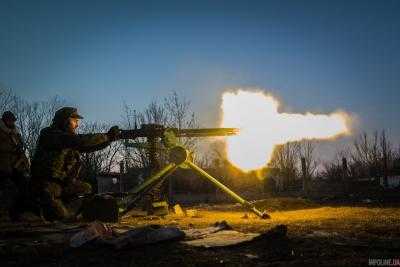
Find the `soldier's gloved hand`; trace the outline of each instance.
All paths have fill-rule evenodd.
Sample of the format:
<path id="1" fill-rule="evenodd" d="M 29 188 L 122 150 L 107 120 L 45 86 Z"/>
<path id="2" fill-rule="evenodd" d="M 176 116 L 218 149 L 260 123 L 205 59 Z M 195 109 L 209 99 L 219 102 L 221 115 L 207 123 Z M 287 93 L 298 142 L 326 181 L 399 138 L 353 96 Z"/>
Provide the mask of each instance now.
<path id="1" fill-rule="evenodd" d="M 120 134 L 120 130 L 118 126 L 112 126 L 107 133 L 107 135 L 110 141 L 114 141 L 119 139 Z"/>

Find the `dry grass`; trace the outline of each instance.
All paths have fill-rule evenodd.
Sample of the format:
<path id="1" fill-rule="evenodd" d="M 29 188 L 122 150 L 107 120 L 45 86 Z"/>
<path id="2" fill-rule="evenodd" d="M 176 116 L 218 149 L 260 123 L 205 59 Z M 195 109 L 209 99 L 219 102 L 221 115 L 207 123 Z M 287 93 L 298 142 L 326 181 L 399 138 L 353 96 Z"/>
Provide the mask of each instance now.
<path id="1" fill-rule="evenodd" d="M 271 242 L 250 244 L 246 247 L 237 249 L 227 249 L 216 252 L 206 251 L 191 251 L 196 259 L 206 259 L 212 253 L 232 264 L 231 266 L 264 266 L 268 263 L 277 266 L 302 266 L 306 265 L 325 266 L 367 266 L 369 258 L 398 258 L 398 251 L 400 251 L 400 208 L 369 207 L 357 206 L 322 206 L 311 208 L 308 204 L 300 209 L 294 210 L 288 205 L 275 205 L 283 200 L 276 200 L 263 203 L 267 206 L 272 204 L 276 207 L 275 211 L 270 212 L 271 220 L 263 220 L 242 210 L 235 205 L 197 207 L 199 218 L 178 217 L 170 214 L 163 219 L 154 220 L 144 217 L 128 218 L 123 222 L 127 224 L 152 224 L 177 225 L 182 228 L 195 227 L 206 227 L 218 221 L 225 220 L 236 230 L 247 232 L 264 232 L 276 225 L 285 224 L 288 228 L 288 239 L 280 241 L 276 240 Z M 260 259 L 248 262 L 242 253 L 247 253 L 259 255 Z M 206 264 L 212 263 L 212 259 L 208 259 Z M 242 215 L 248 214 L 247 219 Z M 284 204 L 289 202 L 283 199 Z"/>
<path id="2" fill-rule="evenodd" d="M 122 223 L 127 224 L 134 225 L 157 224 L 178 226 L 182 228 L 197 227 L 206 227 L 211 225 L 218 221 L 226 220 L 235 229 L 247 232 L 263 232 L 278 224 L 284 224 L 288 226 L 289 234 L 300 235 L 312 233 L 314 231 L 321 231 L 334 232 L 341 235 L 352 236 L 367 237 L 376 236 L 380 238 L 400 238 L 400 208 L 362 207 L 351 207 L 345 206 L 331 207 L 327 206 L 323 207 L 309 208 L 315 204 L 306 203 L 307 208 L 295 210 L 289 210 L 292 208 L 285 205 L 282 211 L 278 211 L 277 200 L 271 201 L 275 206 L 276 211 L 270 212 L 271 219 L 267 220 L 263 220 L 250 213 L 245 211 L 236 205 L 228 205 L 195 207 L 198 212 L 198 217 L 180 217 L 173 214 L 167 216 L 163 218 L 155 217 L 129 217 L 124 219 Z M 295 206 L 299 206 L 297 202 Z"/>

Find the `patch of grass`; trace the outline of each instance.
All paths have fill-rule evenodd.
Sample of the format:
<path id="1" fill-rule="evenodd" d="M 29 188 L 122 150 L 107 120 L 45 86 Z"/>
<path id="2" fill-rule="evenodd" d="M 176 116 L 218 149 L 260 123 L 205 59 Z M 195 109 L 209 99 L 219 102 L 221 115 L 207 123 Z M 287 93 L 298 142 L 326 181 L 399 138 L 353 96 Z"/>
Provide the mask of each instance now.
<path id="1" fill-rule="evenodd" d="M 247 232 L 263 232 L 278 224 L 284 224 L 288 226 L 289 233 L 301 235 L 320 230 L 331 232 L 337 232 L 344 235 L 355 236 L 400 237 L 400 208 L 360 207 L 354 207 L 342 206 L 332 207 L 326 206 L 313 208 L 306 202 L 302 202 L 306 204 L 302 209 L 294 210 L 277 210 L 269 213 L 272 219 L 264 220 L 249 212 L 244 210 L 238 211 L 237 206 L 229 205 L 223 205 L 219 206 L 214 210 L 209 206 L 204 208 L 196 207 L 199 216 L 193 217 L 180 217 L 173 214 L 167 216 L 163 218 L 155 217 L 152 220 L 147 217 L 129 217 L 122 221 L 123 224 L 138 225 L 158 224 L 165 225 L 178 226 L 184 229 L 192 227 L 207 227 L 214 224 L 215 222 L 225 220 L 235 229 Z M 294 203 L 286 200 L 279 199 L 275 201 L 269 201 L 268 205 L 276 203 Z"/>
<path id="2" fill-rule="evenodd" d="M 265 199 L 257 201 L 254 203 L 258 209 L 262 210 L 273 211 L 281 211 L 294 210 L 312 208 L 319 207 L 320 205 L 307 199 L 299 198 L 279 197 L 281 198 L 273 198 Z"/>

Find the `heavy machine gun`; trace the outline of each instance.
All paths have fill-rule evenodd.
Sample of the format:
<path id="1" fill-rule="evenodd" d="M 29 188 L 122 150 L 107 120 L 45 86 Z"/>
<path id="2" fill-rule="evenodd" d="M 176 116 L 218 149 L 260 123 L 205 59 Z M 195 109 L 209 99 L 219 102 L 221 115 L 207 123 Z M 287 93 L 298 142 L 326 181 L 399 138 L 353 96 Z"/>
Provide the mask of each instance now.
<path id="1" fill-rule="evenodd" d="M 135 126 L 135 129 L 125 130 L 120 130 L 119 138 L 125 140 L 125 147 L 144 147 L 147 149 L 150 163 L 150 170 L 158 170 L 159 166 L 157 158 L 157 143 L 160 138 L 162 142 L 167 149 L 176 146 L 178 142 L 178 138 L 208 137 L 227 136 L 238 135 L 239 129 L 235 128 L 204 128 L 186 129 L 170 128 L 157 124 L 142 124 L 140 129 Z M 129 140 L 133 140 L 137 138 L 146 138 L 146 145 L 135 143 L 129 143 Z"/>
<path id="2" fill-rule="evenodd" d="M 155 124 L 143 124 L 140 129 L 125 130 L 121 130 L 118 138 L 126 140 L 133 139 L 142 137 L 147 139 L 148 146 L 147 147 L 150 159 L 150 166 L 154 172 L 141 184 L 132 189 L 127 193 L 128 203 L 126 210 L 121 213 L 125 213 L 130 210 L 138 199 L 148 192 L 153 187 L 165 179 L 180 167 L 189 168 L 196 172 L 202 177 L 206 179 L 223 191 L 246 208 L 262 218 L 269 218 L 268 213 L 260 211 L 253 205 L 228 188 L 217 179 L 213 177 L 190 160 L 189 154 L 188 150 L 181 145 L 177 145 L 177 138 L 205 137 L 228 136 L 238 135 L 240 129 L 234 128 L 210 128 L 188 129 L 167 128 L 161 125 Z M 169 151 L 168 164 L 160 169 L 158 166 L 156 155 L 156 143 L 160 138 Z M 125 144 L 129 147 L 129 142 Z"/>

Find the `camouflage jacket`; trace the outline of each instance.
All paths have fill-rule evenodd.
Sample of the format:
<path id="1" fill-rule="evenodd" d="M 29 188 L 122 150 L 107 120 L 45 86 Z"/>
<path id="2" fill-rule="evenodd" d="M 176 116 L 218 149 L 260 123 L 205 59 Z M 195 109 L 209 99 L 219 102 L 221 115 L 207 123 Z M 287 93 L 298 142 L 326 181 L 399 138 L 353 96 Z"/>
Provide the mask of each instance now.
<path id="1" fill-rule="evenodd" d="M 32 181 L 52 181 L 64 184 L 74 179 L 78 178 L 81 167 L 80 154 L 82 152 L 92 152 L 103 149 L 108 146 L 110 142 L 106 134 L 72 134 L 53 127 L 47 127 L 42 130 L 39 137 L 37 146 L 31 167 Z"/>
<path id="2" fill-rule="evenodd" d="M 0 120 L 0 175 L 4 175 L 8 176 L 12 175 L 15 171 L 23 173 L 29 171 L 29 161 L 26 156 L 23 149 L 22 139 L 20 133 L 15 129 L 11 129 L 7 127 L 1 119 Z"/>

